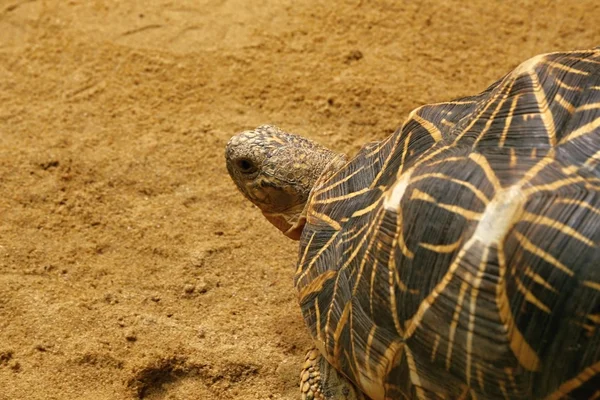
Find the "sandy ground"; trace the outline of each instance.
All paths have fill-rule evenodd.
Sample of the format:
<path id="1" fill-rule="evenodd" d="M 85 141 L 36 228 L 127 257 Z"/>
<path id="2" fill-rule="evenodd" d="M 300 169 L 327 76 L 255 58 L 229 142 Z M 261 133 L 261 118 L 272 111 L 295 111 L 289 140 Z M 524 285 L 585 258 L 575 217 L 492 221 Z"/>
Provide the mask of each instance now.
<path id="1" fill-rule="evenodd" d="M 264 123 L 274 123 L 350 154 L 367 141 L 380 139 L 392 132 L 415 106 L 478 92 L 525 59 L 538 53 L 600 45 L 600 2 L 593 0 L 491 2 L 487 0 L 406 2 L 354 0 L 344 1 L 240 0 L 54 0 L 38 1 L 0 0 L 0 399 L 297 399 L 299 367 L 310 343 L 297 307 L 292 282 L 297 245 L 276 231 L 237 191 L 227 175 L 222 151 L 232 133 Z"/>

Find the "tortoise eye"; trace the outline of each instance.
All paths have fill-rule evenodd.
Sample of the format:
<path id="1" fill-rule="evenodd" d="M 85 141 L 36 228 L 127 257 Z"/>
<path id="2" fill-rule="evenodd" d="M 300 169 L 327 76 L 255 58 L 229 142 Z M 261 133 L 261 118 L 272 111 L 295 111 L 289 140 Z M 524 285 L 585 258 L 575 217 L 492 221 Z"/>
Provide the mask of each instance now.
<path id="1" fill-rule="evenodd" d="M 236 161 L 237 169 L 238 167 L 239 171 L 245 174 L 250 174 L 254 173 L 257 169 L 253 162 L 251 160 L 244 158 L 243 158 Z"/>

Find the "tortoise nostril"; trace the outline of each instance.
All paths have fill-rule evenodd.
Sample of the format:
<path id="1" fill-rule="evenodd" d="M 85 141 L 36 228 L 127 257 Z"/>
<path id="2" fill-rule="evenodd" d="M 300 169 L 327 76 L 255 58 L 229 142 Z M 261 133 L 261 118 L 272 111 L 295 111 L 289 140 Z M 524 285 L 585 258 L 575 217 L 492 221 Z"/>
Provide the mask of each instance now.
<path id="1" fill-rule="evenodd" d="M 254 173 L 257 169 L 255 165 L 251 160 L 244 158 L 243 158 L 236 161 L 236 165 L 237 167 L 240 171 L 241 172 L 245 174 L 249 174 Z"/>

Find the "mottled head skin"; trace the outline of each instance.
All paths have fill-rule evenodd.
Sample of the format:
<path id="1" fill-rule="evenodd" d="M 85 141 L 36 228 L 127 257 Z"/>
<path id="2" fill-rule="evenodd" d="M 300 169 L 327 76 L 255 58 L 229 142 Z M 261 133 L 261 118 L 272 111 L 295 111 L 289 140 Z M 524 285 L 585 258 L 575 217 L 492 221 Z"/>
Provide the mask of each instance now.
<path id="1" fill-rule="evenodd" d="M 226 147 L 226 161 L 229 174 L 241 192 L 253 203 L 260 208 L 264 216 L 287 236 L 296 240 L 300 238 L 305 221 L 304 210 L 311 191 L 318 178 L 326 171 L 339 168 L 345 163 L 345 157 L 303 137 L 285 132 L 274 126 L 264 124 L 253 130 L 242 132 L 232 137 Z"/>

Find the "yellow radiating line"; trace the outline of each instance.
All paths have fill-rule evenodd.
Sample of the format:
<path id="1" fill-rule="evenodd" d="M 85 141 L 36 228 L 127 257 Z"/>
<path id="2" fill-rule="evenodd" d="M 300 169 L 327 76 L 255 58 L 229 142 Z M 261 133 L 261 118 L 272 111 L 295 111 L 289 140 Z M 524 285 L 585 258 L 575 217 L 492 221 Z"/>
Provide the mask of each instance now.
<path id="1" fill-rule="evenodd" d="M 600 160 L 600 150 L 599 150 L 590 157 L 588 158 L 584 164 L 585 167 L 591 167 L 593 162 L 596 162 Z"/>
<path id="2" fill-rule="evenodd" d="M 599 373 L 600 373 L 600 362 L 598 362 L 586 368 L 576 376 L 560 385 L 557 391 L 548 396 L 545 400 L 557 400 L 561 399 L 565 397 L 571 392 L 579 387 L 588 381 Z"/>
<path id="3" fill-rule="evenodd" d="M 462 238 L 460 238 L 455 242 L 450 244 L 444 245 L 436 245 L 422 242 L 418 245 L 426 249 L 439 253 L 451 253 L 455 251 L 459 248 L 462 243 Z"/>
<path id="4" fill-rule="evenodd" d="M 510 157 L 509 166 L 510 168 L 514 168 L 516 166 L 517 162 L 517 158 L 516 154 L 515 149 L 516 148 L 512 147 L 510 149 Z"/>
<path id="5" fill-rule="evenodd" d="M 440 335 L 436 333 L 435 336 L 435 338 L 431 353 L 430 360 L 432 363 L 434 362 L 436 357 L 438 348 L 441 338 L 441 336 Z"/>
<path id="6" fill-rule="evenodd" d="M 503 93 L 502 97 L 498 103 L 492 114 L 488 119 L 484 127 L 473 144 L 473 148 L 475 147 L 487 132 L 494 121 L 497 115 L 501 108 L 504 104 L 508 97 L 516 80 L 512 79 L 508 85 L 503 87 L 501 91 Z M 508 119 L 512 119 L 512 113 L 509 113 Z M 502 147 L 502 144 L 499 146 Z"/>
<path id="7" fill-rule="evenodd" d="M 548 152 L 546 156 L 539 161 L 527 171 L 515 186 L 519 187 L 523 187 L 535 177 L 541 170 L 554 161 L 554 155 L 555 153 L 553 149 Z"/>
<path id="8" fill-rule="evenodd" d="M 494 102 L 498 98 L 500 94 L 506 86 L 505 82 L 501 89 L 496 89 L 500 91 L 492 98 L 487 101 L 486 105 L 482 109 L 476 116 L 472 118 L 469 124 L 464 128 L 460 134 L 458 134 L 453 143 L 455 146 L 462 138 L 473 126 L 487 110 Z M 512 85 L 512 81 L 510 84 Z"/>
<path id="9" fill-rule="evenodd" d="M 328 204 L 336 202 L 350 199 L 363 194 L 369 191 L 370 190 L 369 186 L 354 192 L 348 193 L 344 195 L 334 197 L 326 198 L 322 200 L 317 200 L 312 203 L 315 204 Z"/>
<path id="10" fill-rule="evenodd" d="M 410 141 L 413 132 L 411 130 L 407 135 L 405 140 L 404 142 L 401 160 L 400 167 L 397 173 L 397 177 L 399 177 L 403 174 L 404 170 L 405 160 L 408 152 L 408 148 Z"/>
<path id="11" fill-rule="evenodd" d="M 380 206 L 381 201 L 384 199 L 384 196 L 380 196 L 375 202 L 364 208 L 358 210 L 353 213 L 351 217 L 356 217 L 361 216 L 368 213 L 372 211 L 377 207 Z"/>
<path id="12" fill-rule="evenodd" d="M 581 92 L 583 88 L 579 87 L 571 86 L 567 84 L 562 80 L 556 77 L 555 76 L 554 81 L 559 87 L 572 91 Z"/>
<path id="13" fill-rule="evenodd" d="M 585 62 L 595 64 L 599 64 L 600 66 L 600 61 L 594 60 L 590 58 L 586 58 L 582 57 L 583 58 L 572 58 L 573 60 L 581 62 Z"/>
<path id="14" fill-rule="evenodd" d="M 599 117 L 573 131 L 559 142 L 559 144 L 564 144 L 581 136 L 594 132 L 600 125 L 600 117 Z"/>
<path id="15" fill-rule="evenodd" d="M 431 203 L 436 203 L 436 199 L 427 193 L 423 192 L 420 190 L 415 188 L 412 192 L 409 200 L 413 201 L 414 200 L 419 200 Z"/>
<path id="16" fill-rule="evenodd" d="M 381 377 L 389 376 L 392 369 L 397 365 L 392 361 L 401 359 L 403 350 L 406 346 L 403 342 L 399 341 L 391 341 L 385 349 L 383 354 L 380 359 L 384 361 L 377 362 L 377 370 L 375 373 L 376 381 L 381 379 Z"/>
<path id="17" fill-rule="evenodd" d="M 441 280 L 430 293 L 420 304 L 416 312 L 410 319 L 405 322 L 405 334 L 404 338 L 407 339 L 412 336 L 420 324 L 423 317 L 426 312 L 437 298 L 446 288 L 454 276 L 454 275 L 460 266 L 460 262 L 470 249 L 476 242 L 475 238 L 471 237 L 460 251 L 448 269 L 448 270 Z"/>
<path id="18" fill-rule="evenodd" d="M 568 101 L 559 93 L 557 93 L 555 97 L 555 101 L 571 114 L 572 114 L 575 109 L 575 106 Z"/>
<path id="19" fill-rule="evenodd" d="M 318 276 L 300 290 L 299 294 L 300 302 L 309 295 L 313 293 L 321 291 L 325 283 L 334 277 L 338 272 L 334 270 L 327 270 L 322 274 Z"/>
<path id="20" fill-rule="evenodd" d="M 482 214 L 477 212 L 460 207 L 455 205 L 451 205 L 442 203 L 437 203 L 437 206 L 441 208 L 451 212 L 459 215 L 469 220 L 480 220 L 482 215 Z"/>
<path id="21" fill-rule="evenodd" d="M 350 317 L 349 315 L 350 324 L 349 328 L 350 334 L 350 338 L 352 355 L 353 363 L 355 367 L 355 368 L 360 369 L 358 358 L 357 359 L 355 348 L 355 339 L 353 322 L 354 318 L 353 317 L 353 309 L 351 306 L 350 311 Z M 354 375 L 358 381 L 360 379 L 359 375 L 355 373 Z"/>
<path id="22" fill-rule="evenodd" d="M 588 182 L 585 183 L 585 187 L 587 190 L 600 191 L 600 186 L 593 184 L 589 181 L 593 181 L 595 183 L 600 183 L 600 181 L 596 181 L 596 180 L 592 178 L 588 178 Z"/>
<path id="23" fill-rule="evenodd" d="M 413 170 L 417 167 L 425 163 L 436 156 L 451 148 L 452 148 L 452 146 L 448 147 L 449 146 L 442 146 L 423 157 L 418 159 L 412 167 Z"/>
<path id="24" fill-rule="evenodd" d="M 477 103 L 476 101 L 472 100 L 453 100 L 455 101 L 441 102 L 437 103 L 433 103 L 429 104 L 429 106 L 442 105 L 468 105 Z"/>
<path id="25" fill-rule="evenodd" d="M 396 233 L 394 236 L 392 246 L 392 252 L 394 252 L 395 247 L 396 243 L 400 248 L 401 251 L 404 256 L 410 259 L 414 259 L 414 254 L 407 246 L 404 238 L 403 227 L 403 221 L 402 210 L 398 210 L 396 214 Z"/>
<path id="26" fill-rule="evenodd" d="M 316 254 L 312 257 L 310 262 L 306 268 L 298 278 L 297 281 L 299 285 L 301 281 L 304 277 L 305 277 L 315 264 L 316 262 L 319 258 L 322 253 L 325 252 L 337 237 L 340 231 L 338 231 L 331 235 L 331 236 L 327 242 L 322 246 Z"/>
<path id="27" fill-rule="evenodd" d="M 539 275 L 534 272 L 529 266 L 525 266 L 524 269 L 524 274 L 529 277 L 533 279 L 533 281 L 539 284 L 545 288 L 555 293 L 559 292 L 553 287 Z"/>
<path id="28" fill-rule="evenodd" d="M 530 222 L 536 224 L 544 225 L 557 230 L 566 235 L 576 239 L 582 242 L 591 247 L 595 247 L 594 242 L 588 238 L 582 235 L 577 231 L 567 225 L 548 217 L 527 212 L 524 212 L 521 218 L 522 221 Z"/>
<path id="29" fill-rule="evenodd" d="M 385 142 L 374 142 L 363 145 L 363 148 L 366 148 L 368 146 L 373 146 L 373 147 L 366 155 L 365 153 L 365 158 L 370 158 L 379 153 L 384 145 Z"/>
<path id="30" fill-rule="evenodd" d="M 571 175 L 577 173 L 580 167 L 573 165 L 569 165 L 571 166 L 561 168 L 562 173 L 566 175 Z"/>
<path id="31" fill-rule="evenodd" d="M 382 175 L 387 169 L 388 165 L 390 161 L 393 157 L 395 153 L 398 146 L 399 142 L 402 137 L 402 133 L 401 132 L 397 134 L 397 139 L 392 146 L 386 158 L 379 171 L 369 186 L 369 188 L 374 188 L 378 184 L 379 180 Z M 384 148 L 387 143 L 393 135 L 390 135 L 380 147 Z M 399 167 L 402 168 L 402 165 Z"/>
<path id="32" fill-rule="evenodd" d="M 359 375 L 360 376 L 354 366 L 350 361 L 350 357 L 347 351 L 347 350 L 344 349 L 344 355 L 346 359 L 347 360 L 348 360 L 347 366 L 349 367 L 351 371 L 353 376 L 357 378 L 355 379 L 359 379 Z M 341 357 L 340 358 L 341 360 Z"/>
<path id="33" fill-rule="evenodd" d="M 585 330 L 587 335 L 592 335 L 596 328 L 595 326 L 579 322 L 574 322 L 574 324 L 581 327 Z"/>
<path id="34" fill-rule="evenodd" d="M 523 190 L 523 193 L 527 196 L 531 195 L 531 194 L 543 191 L 554 191 L 564 186 L 582 182 L 586 182 L 585 178 L 579 176 L 575 176 L 555 181 L 551 183 L 529 187 Z"/>
<path id="35" fill-rule="evenodd" d="M 374 296 L 374 284 L 376 276 L 377 268 L 377 262 L 375 262 L 372 269 L 371 273 L 370 284 L 370 294 L 369 298 L 370 314 L 374 316 L 374 304 L 373 300 L 375 299 Z"/>
<path id="36" fill-rule="evenodd" d="M 467 385 L 471 387 L 471 377 L 472 355 L 473 337 L 475 325 L 476 309 L 477 299 L 487 264 L 489 251 L 489 247 L 485 247 L 483 250 L 477 274 L 473 282 L 471 290 L 471 295 L 469 311 L 469 318 L 466 342 L 466 377 Z"/>
<path id="37" fill-rule="evenodd" d="M 508 132 L 509 129 L 512 122 L 513 117 L 515 108 L 520 97 L 520 95 L 515 95 L 512 100 L 509 113 L 505 121 L 505 123 L 499 142 L 499 147 L 503 147 L 505 143 Z"/>
<path id="38" fill-rule="evenodd" d="M 298 261 L 298 266 L 295 274 L 299 274 L 302 270 L 306 257 L 316 233 L 317 232 L 313 232 L 308 242 L 305 246 L 305 248 L 302 256 L 299 262 Z"/>
<path id="39" fill-rule="evenodd" d="M 471 280 L 471 274 L 467 271 L 465 279 L 461 284 L 458 297 L 452 318 L 452 321 L 449 328 L 449 335 L 447 351 L 446 358 L 446 371 L 450 369 L 453 347 L 456 331 L 460 317 L 460 313 L 462 309 L 462 304 L 469 284 Z"/>
<path id="40" fill-rule="evenodd" d="M 318 303 L 319 298 L 316 298 L 314 302 L 315 315 L 316 321 L 316 327 L 317 339 L 324 341 L 321 334 L 321 326 L 320 315 L 320 311 Z"/>
<path id="41" fill-rule="evenodd" d="M 548 102 L 542 87 L 537 74 L 534 70 L 529 73 L 534 89 L 534 94 L 536 98 L 540 112 L 540 116 L 548 135 L 549 142 L 552 146 L 556 145 L 556 128 L 554 119 L 552 114 L 550 111 Z"/>
<path id="42" fill-rule="evenodd" d="M 442 163 L 445 164 L 450 162 L 461 161 L 466 161 L 467 159 L 467 157 L 461 156 L 456 156 L 452 157 L 447 157 L 437 161 L 427 164 L 428 167 L 434 166 Z"/>
<path id="43" fill-rule="evenodd" d="M 587 76 L 590 74 L 588 72 L 573 68 L 556 62 L 550 61 L 546 61 L 545 63 L 549 66 L 558 69 L 571 73 L 578 75 L 582 75 Z"/>
<path id="44" fill-rule="evenodd" d="M 509 341 L 509 345 L 514 355 L 521 366 L 530 371 L 538 371 L 540 362 L 538 356 L 525 339 L 515 323 L 506 289 L 506 262 L 504 256 L 504 250 L 501 242 L 497 249 L 499 269 L 499 281 L 496 287 L 496 301 L 501 321 L 507 331 Z"/>
<path id="45" fill-rule="evenodd" d="M 311 208 L 309 217 L 313 217 L 325 223 L 335 230 L 338 231 L 341 229 L 341 225 L 336 221 L 327 215 L 319 212 L 316 212 L 313 208 L 312 210 Z M 312 221 L 308 221 L 312 224 L 314 224 L 314 222 Z"/>
<path id="46" fill-rule="evenodd" d="M 412 289 L 413 290 L 409 290 L 405 283 L 402 281 L 399 275 L 399 273 L 397 269 L 394 269 L 395 275 L 396 284 L 398 285 L 400 290 L 403 292 L 407 292 L 407 291 L 413 294 L 416 294 L 420 291 L 416 290 Z"/>
<path id="47" fill-rule="evenodd" d="M 415 388 L 418 400 L 426 400 L 425 394 L 423 391 L 422 386 L 415 361 L 411 351 L 405 343 L 404 347 L 405 353 L 407 359 L 407 363 L 409 368 L 409 374 L 411 382 Z"/>
<path id="48" fill-rule="evenodd" d="M 365 354 L 365 361 L 367 373 L 367 375 L 371 376 L 371 369 L 370 354 L 373 343 L 374 337 L 375 332 L 377 327 L 373 325 L 369 333 L 369 334 L 366 345 Z"/>
<path id="49" fill-rule="evenodd" d="M 338 287 L 338 280 L 341 275 L 342 271 L 346 269 L 351 263 L 355 258 L 360 251 L 364 243 L 367 239 L 371 233 L 372 229 L 377 226 L 375 224 L 371 224 L 366 234 L 361 239 L 359 243 L 354 246 L 354 250 L 352 254 L 348 256 L 344 263 L 340 268 L 336 280 L 334 287 L 332 298 L 329 309 L 327 313 L 326 328 L 326 335 L 328 338 L 328 328 L 330 325 L 330 320 L 333 310 Z"/>
<path id="50" fill-rule="evenodd" d="M 591 86 L 590 89 L 595 90 L 600 90 L 600 86 Z"/>
<path id="51" fill-rule="evenodd" d="M 475 162 L 484 172 L 487 178 L 493 186 L 496 191 L 499 191 L 502 187 L 495 173 L 489 164 L 485 156 L 474 152 L 469 155 L 469 158 Z"/>
<path id="52" fill-rule="evenodd" d="M 586 317 L 592 321 L 592 322 L 596 324 L 600 324 L 600 314 L 587 314 Z"/>
<path id="53" fill-rule="evenodd" d="M 418 189 L 414 189 L 411 195 L 410 200 L 420 200 L 431 203 L 436 204 L 438 207 L 459 215 L 467 219 L 472 220 L 479 220 L 481 217 L 481 213 L 476 212 L 454 205 L 447 204 L 441 203 L 437 203 L 435 199 L 427 193 L 423 192 Z"/>
<path id="54" fill-rule="evenodd" d="M 600 291 L 600 283 L 595 282 L 587 280 L 585 280 L 582 282 L 584 286 L 588 287 L 595 290 Z"/>
<path id="55" fill-rule="evenodd" d="M 517 388 L 515 379 L 514 374 L 512 368 L 507 367 L 503 369 L 505 370 L 504 371 L 507 376 L 511 386 L 511 389 L 514 391 L 512 392 L 517 392 Z"/>
<path id="56" fill-rule="evenodd" d="M 395 327 L 397 333 L 401 338 L 404 334 L 404 333 L 399 320 L 398 315 L 396 298 L 395 291 L 395 278 L 396 268 L 392 268 L 391 265 L 388 268 L 388 279 L 389 295 L 390 307 Z M 372 298 L 370 301 L 372 302 Z"/>
<path id="57" fill-rule="evenodd" d="M 481 390 L 485 392 L 485 389 L 483 372 L 481 369 L 481 365 L 478 363 L 476 363 L 476 372 L 479 386 Z"/>
<path id="58" fill-rule="evenodd" d="M 367 258 L 369 251 L 378 235 L 373 234 L 370 240 L 364 255 L 359 266 L 355 286 L 353 289 L 352 294 L 354 296 L 358 289 L 359 284 L 362 278 L 363 271 L 366 264 Z M 381 208 L 375 217 L 374 222 L 372 226 L 379 226 L 384 215 L 383 208 Z M 377 261 L 373 264 L 373 268 L 376 268 Z"/>
<path id="59" fill-rule="evenodd" d="M 334 349 L 333 356 L 334 360 L 338 361 L 337 366 L 339 367 L 340 356 L 341 346 L 341 340 L 339 340 L 343 329 L 346 324 L 352 304 L 352 302 L 348 301 L 345 306 L 339 319 L 335 330 L 333 340 L 334 338 Z M 333 299 L 331 303 L 332 305 L 335 303 Z M 332 322 L 328 321 L 327 324 L 328 325 Z"/>
<path id="60" fill-rule="evenodd" d="M 314 198 L 319 195 L 329 191 L 338 186 L 349 180 L 354 176 L 362 171 L 366 167 L 363 165 L 358 168 L 358 169 L 347 176 L 341 179 L 336 181 L 331 185 L 320 188 L 314 192 L 314 194 L 310 197 Z M 335 174 L 328 178 L 328 181 L 332 181 L 334 177 L 338 175 L 338 174 L 346 169 L 341 169 L 335 173 Z"/>
<path id="61" fill-rule="evenodd" d="M 577 107 L 576 112 L 585 111 L 591 110 L 600 109 L 600 102 L 596 103 L 593 103 L 581 105 L 582 106 Z"/>
<path id="62" fill-rule="evenodd" d="M 343 241 L 346 242 L 350 242 L 360 235 L 363 231 L 369 227 L 370 226 L 366 224 L 362 226 L 349 236 L 344 237 Z M 350 231 L 348 231 L 344 233 L 350 233 Z"/>
<path id="63" fill-rule="evenodd" d="M 570 276 L 574 275 L 573 271 L 563 264 L 553 256 L 534 244 L 528 239 L 523 235 L 517 231 L 515 231 L 514 234 L 516 238 L 524 249 L 547 262 L 565 273 Z"/>
<path id="64" fill-rule="evenodd" d="M 415 112 L 412 116 L 413 119 L 426 129 L 431 136 L 435 142 L 442 140 L 442 136 L 441 132 L 434 124 L 429 121 L 426 120 L 420 116 L 416 113 Z M 410 115 L 409 118 L 411 117 Z"/>
<path id="65" fill-rule="evenodd" d="M 550 314 L 551 310 L 528 290 L 518 276 L 514 277 L 517 288 L 524 296 L 526 300 L 534 305 L 544 312 Z"/>
<path id="66" fill-rule="evenodd" d="M 453 183 L 461 185 L 467 188 L 473 192 L 477 198 L 485 204 L 489 204 L 489 198 L 480 190 L 475 186 L 469 182 L 456 179 L 448 175 L 440 173 L 429 173 L 410 178 L 410 185 L 419 181 L 432 178 L 437 179 L 447 180 Z M 433 165 L 432 163 L 427 166 Z M 462 158 L 463 160 L 466 158 Z"/>

